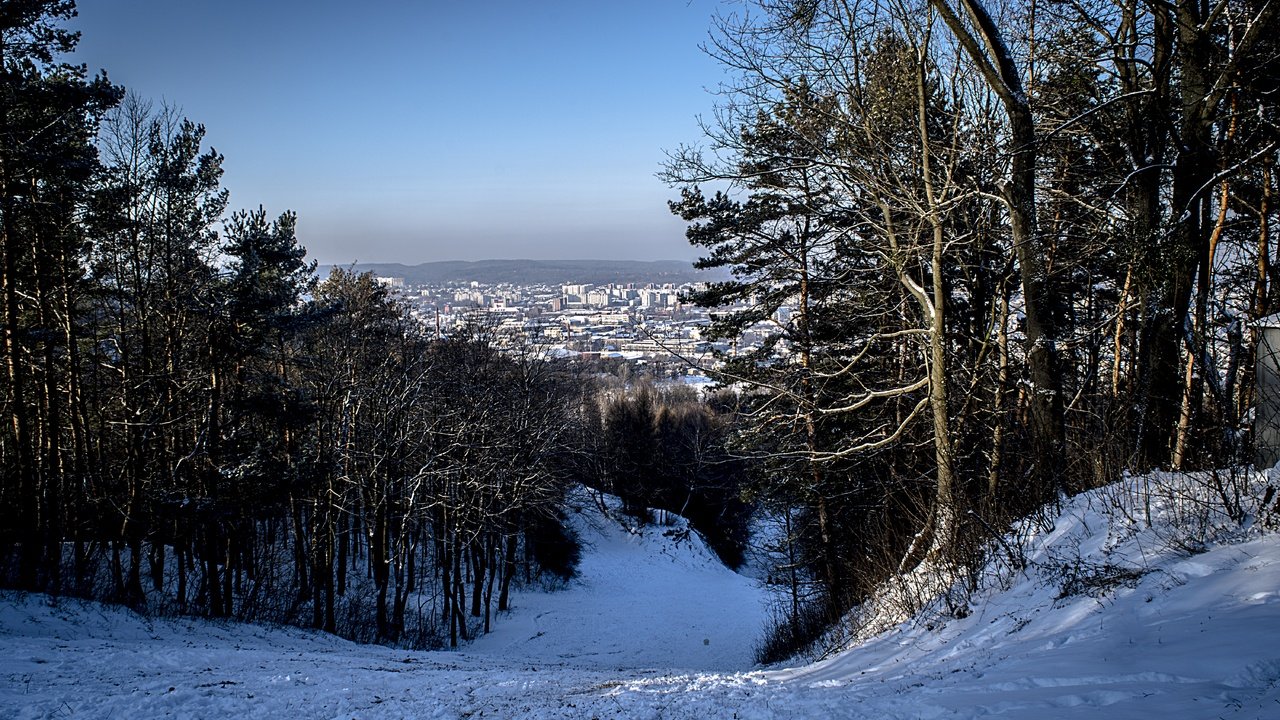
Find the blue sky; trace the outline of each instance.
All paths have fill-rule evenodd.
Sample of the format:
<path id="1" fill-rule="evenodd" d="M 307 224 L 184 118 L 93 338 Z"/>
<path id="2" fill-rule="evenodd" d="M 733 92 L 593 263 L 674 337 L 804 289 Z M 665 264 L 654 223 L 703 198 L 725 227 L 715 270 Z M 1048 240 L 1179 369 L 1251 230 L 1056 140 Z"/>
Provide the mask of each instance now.
<path id="1" fill-rule="evenodd" d="M 75 59 L 154 102 L 167 101 L 207 128 L 207 141 L 223 153 L 232 208 L 265 206 L 270 214 L 293 208 L 300 215 L 300 239 L 321 263 L 501 258 L 691 259 L 698 254 L 683 238 L 683 224 L 665 209 L 673 193 L 654 177 L 666 149 L 699 140 L 696 116 L 709 114 L 722 70 L 699 50 L 719 3 L 714 0 L 578 0 L 555 2 L 369 0 L 365 2 L 209 0 L 80 0 L 74 27 L 83 33 Z"/>

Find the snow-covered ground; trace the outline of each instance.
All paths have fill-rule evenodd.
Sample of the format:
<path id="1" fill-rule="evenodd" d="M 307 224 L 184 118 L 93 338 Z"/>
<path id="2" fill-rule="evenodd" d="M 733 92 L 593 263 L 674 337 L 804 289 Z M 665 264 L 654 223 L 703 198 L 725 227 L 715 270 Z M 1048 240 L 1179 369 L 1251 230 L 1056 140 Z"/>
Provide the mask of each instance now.
<path id="1" fill-rule="evenodd" d="M 514 612 L 493 625 L 493 632 L 467 647 L 466 653 L 541 664 L 554 663 L 605 669 L 633 669 L 740 670 L 750 667 L 766 613 L 766 594 L 757 582 L 727 569 L 680 517 L 672 517 L 669 524 L 635 528 L 621 519 L 617 499 L 580 490 L 571 496 L 570 523 L 585 546 L 574 583 L 568 592 L 520 592 L 513 596 Z"/>
<path id="2" fill-rule="evenodd" d="M 148 620 L 121 609 L 42 596 L 0 595 L 0 716 L 23 718 L 273 717 L 278 718 L 820 718 L 1280 718 L 1280 536 L 1262 531 L 1256 517 L 1229 533 L 1197 533 L 1186 513 L 1167 512 L 1160 495 L 1150 504 L 1153 527 L 1145 523 L 1148 500 L 1136 481 L 1077 497 L 1028 545 L 1028 568 L 1001 573 L 1002 581 L 971 600 L 972 613 L 962 619 L 920 618 L 808 667 L 762 670 L 743 667 L 761 620 L 761 592 L 748 581 L 724 570 L 695 538 L 678 541 L 653 528 L 635 536 L 587 510 L 576 521 L 591 546 L 584 555 L 581 581 L 554 595 L 523 594 L 493 634 L 462 652 L 413 652 L 351 643 L 308 631 L 184 620 Z"/>

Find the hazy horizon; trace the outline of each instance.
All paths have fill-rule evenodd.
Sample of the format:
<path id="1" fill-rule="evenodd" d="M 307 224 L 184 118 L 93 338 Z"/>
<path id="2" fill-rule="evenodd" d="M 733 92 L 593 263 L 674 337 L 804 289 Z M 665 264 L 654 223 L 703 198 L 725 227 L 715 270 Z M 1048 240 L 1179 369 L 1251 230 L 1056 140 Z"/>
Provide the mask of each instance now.
<path id="1" fill-rule="evenodd" d="M 322 266 L 361 265 L 388 265 L 397 264 L 411 266 L 430 264 L 460 263 L 477 264 L 493 262 L 521 262 L 544 263 L 570 262 L 599 263 L 647 263 L 651 264 L 668 263 L 686 263 L 692 265 L 694 261 L 671 257 L 664 258 L 638 259 L 602 257 L 561 257 L 545 258 L 513 257 L 490 257 L 474 259 L 446 258 L 416 262 L 407 262 L 399 260 L 358 260 L 342 263 L 320 262 Z"/>

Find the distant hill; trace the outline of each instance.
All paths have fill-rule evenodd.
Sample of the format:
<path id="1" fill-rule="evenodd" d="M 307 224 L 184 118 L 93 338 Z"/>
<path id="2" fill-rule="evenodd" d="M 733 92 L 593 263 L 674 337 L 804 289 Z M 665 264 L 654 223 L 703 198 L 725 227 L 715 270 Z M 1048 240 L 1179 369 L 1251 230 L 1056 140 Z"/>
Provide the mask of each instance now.
<path id="1" fill-rule="evenodd" d="M 445 261 L 408 265 L 397 263 L 359 263 L 354 266 L 357 272 L 370 271 L 379 276 L 403 277 L 408 284 L 439 284 L 476 281 L 485 284 L 507 283 L 529 285 L 539 284 L 554 285 L 569 283 L 605 284 L 610 283 L 683 283 L 723 279 L 728 276 L 722 271 L 696 271 L 690 261 L 563 260 L 515 260 Z M 320 266 L 321 278 L 327 276 L 332 266 Z"/>

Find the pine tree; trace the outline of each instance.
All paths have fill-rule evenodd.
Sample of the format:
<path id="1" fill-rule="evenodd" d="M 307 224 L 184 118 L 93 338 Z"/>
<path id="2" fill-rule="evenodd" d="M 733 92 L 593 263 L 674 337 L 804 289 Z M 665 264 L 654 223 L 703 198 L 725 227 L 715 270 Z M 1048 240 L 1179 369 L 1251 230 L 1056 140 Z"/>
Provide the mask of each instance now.
<path id="1" fill-rule="evenodd" d="M 68 494 L 86 480 L 88 444 L 78 375 L 81 362 L 77 321 L 85 285 L 80 259 L 84 238 L 76 219 L 98 164 L 94 138 L 100 117 L 119 100 L 119 91 L 102 76 L 88 78 L 85 68 L 64 62 L 60 57 L 74 49 L 79 36 L 60 25 L 74 14 L 74 3 L 67 0 L 7 0 L 0 4 L 0 288 L 3 325 L 0 348 L 6 382 L 0 392 L 0 405 L 6 407 L 4 429 L 0 433 L 0 453 L 5 458 L 0 498 L 6 520 L 0 532 L 0 546 L 18 555 L 17 583 L 26 589 L 55 588 L 60 582 L 62 534 L 76 519 Z"/>

